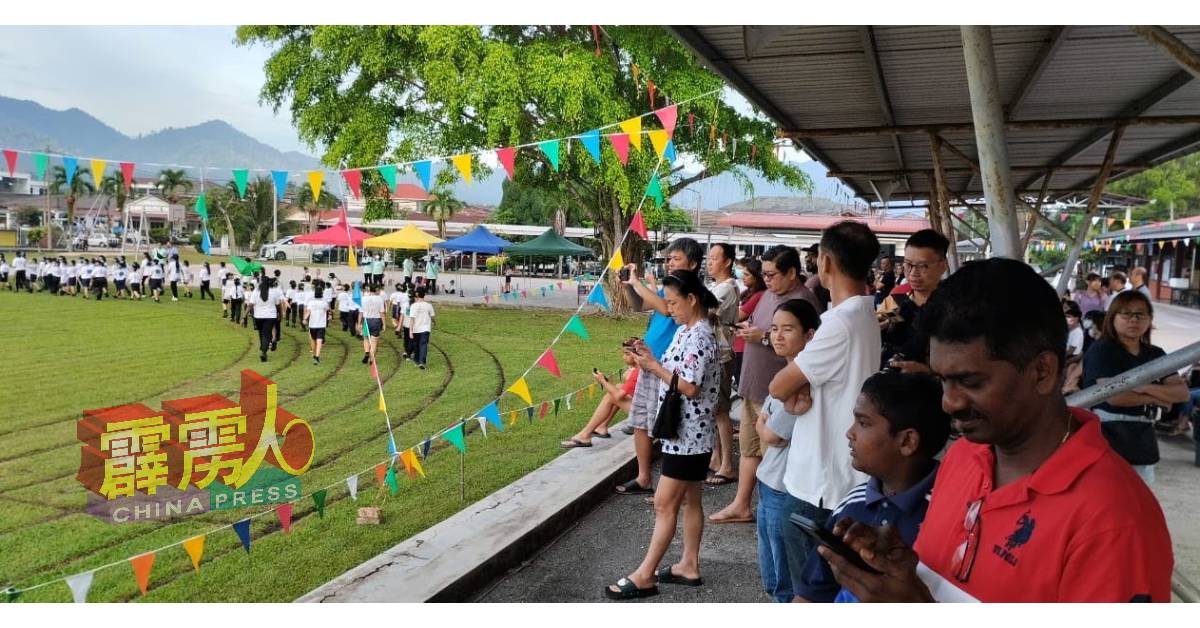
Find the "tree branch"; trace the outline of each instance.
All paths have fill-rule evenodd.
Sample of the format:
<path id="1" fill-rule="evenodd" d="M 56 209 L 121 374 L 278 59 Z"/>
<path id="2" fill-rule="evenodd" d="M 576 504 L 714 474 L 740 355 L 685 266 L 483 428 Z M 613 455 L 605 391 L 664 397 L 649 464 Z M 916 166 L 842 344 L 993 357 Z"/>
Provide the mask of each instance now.
<path id="1" fill-rule="evenodd" d="M 667 197 L 673 196 L 679 191 L 691 184 L 709 177 L 713 176 L 706 167 L 695 175 L 683 179 L 673 185 L 668 186 Z"/>

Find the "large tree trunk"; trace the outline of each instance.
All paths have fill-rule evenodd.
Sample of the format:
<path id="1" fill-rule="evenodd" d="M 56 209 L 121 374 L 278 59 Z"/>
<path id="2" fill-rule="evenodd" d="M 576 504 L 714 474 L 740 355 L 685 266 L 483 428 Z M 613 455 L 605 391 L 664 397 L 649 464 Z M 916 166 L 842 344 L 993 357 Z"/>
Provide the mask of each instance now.
<path id="1" fill-rule="evenodd" d="M 228 236 L 229 248 L 228 254 L 236 254 L 236 235 L 233 228 L 232 222 L 228 215 L 224 213 L 223 218 L 226 225 L 226 235 Z"/>

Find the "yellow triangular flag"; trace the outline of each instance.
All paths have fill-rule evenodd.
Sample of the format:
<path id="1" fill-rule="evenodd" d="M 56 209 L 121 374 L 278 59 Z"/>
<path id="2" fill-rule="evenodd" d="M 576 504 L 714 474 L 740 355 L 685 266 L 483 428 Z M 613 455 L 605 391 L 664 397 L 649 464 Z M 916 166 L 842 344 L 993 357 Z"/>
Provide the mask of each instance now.
<path id="1" fill-rule="evenodd" d="M 106 160 L 102 159 L 91 159 L 91 167 L 92 179 L 96 187 L 100 185 L 106 166 Z"/>
<path id="2" fill-rule="evenodd" d="M 200 535 L 184 541 L 182 545 L 191 559 L 195 569 L 198 572 L 205 542 L 205 535 Z"/>
<path id="3" fill-rule="evenodd" d="M 387 412 L 386 404 L 382 390 L 379 395 L 379 402 L 378 407 L 381 412 Z"/>
<path id="4" fill-rule="evenodd" d="M 413 468 L 424 478 L 425 476 L 422 466 L 419 461 L 419 458 L 414 449 L 409 450 L 409 454 L 410 462 Z"/>
<path id="5" fill-rule="evenodd" d="M 620 250 L 618 249 L 613 256 L 610 261 L 608 268 L 614 271 L 619 271 L 625 266 L 624 262 L 623 257 Z"/>
<path id="6" fill-rule="evenodd" d="M 351 269 L 356 269 L 358 266 L 356 256 L 353 247 L 349 247 L 349 253 L 348 262 Z"/>
<path id="7" fill-rule="evenodd" d="M 452 157 L 452 162 L 459 171 L 465 182 L 470 183 L 472 182 L 471 168 L 472 164 L 472 154 L 463 154 Z"/>
<path id="8" fill-rule="evenodd" d="M 522 378 L 520 378 L 511 386 L 507 390 L 520 398 L 530 405 L 532 405 L 532 397 L 526 381 L 523 376 Z"/>
<path id="9" fill-rule="evenodd" d="M 620 129 L 625 133 L 629 135 L 631 146 L 638 151 L 642 151 L 641 118 L 637 117 L 625 121 L 619 124 Z"/>
<path id="10" fill-rule="evenodd" d="M 518 418 L 518 413 L 514 411 L 509 413 L 509 425 L 510 427 L 514 426 Z"/>
<path id="11" fill-rule="evenodd" d="M 311 171 L 307 173 L 307 175 L 314 201 L 320 198 L 320 192 L 323 180 L 323 171 Z"/>
<path id="12" fill-rule="evenodd" d="M 595 394 L 596 394 L 597 384 L 593 383 L 588 386 L 588 395 L 589 399 L 594 398 Z"/>
<path id="13" fill-rule="evenodd" d="M 663 158 L 669 139 L 668 134 L 666 130 L 655 130 L 648 133 L 651 143 L 660 159 Z"/>

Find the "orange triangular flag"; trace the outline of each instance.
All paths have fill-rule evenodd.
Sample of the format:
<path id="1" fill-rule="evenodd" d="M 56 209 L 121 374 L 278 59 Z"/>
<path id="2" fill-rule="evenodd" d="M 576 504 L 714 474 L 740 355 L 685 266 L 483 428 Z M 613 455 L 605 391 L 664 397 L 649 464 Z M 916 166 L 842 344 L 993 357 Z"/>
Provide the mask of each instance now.
<path id="1" fill-rule="evenodd" d="M 406 472 L 410 479 L 415 479 L 416 475 L 412 463 L 412 459 L 413 455 L 411 450 L 406 450 L 400 454 L 400 460 L 404 467 Z"/>
<path id="2" fill-rule="evenodd" d="M 386 484 L 386 479 L 387 463 L 379 463 L 374 468 L 375 475 L 380 488 L 382 489 Z"/>
<path id="3" fill-rule="evenodd" d="M 195 570 L 199 572 L 199 566 L 203 552 L 205 541 L 205 535 L 200 535 L 187 540 L 183 542 L 183 546 L 191 559 Z"/>
<path id="4" fill-rule="evenodd" d="M 411 465 L 423 479 L 425 476 L 425 472 L 424 474 L 423 468 L 415 451 L 415 448 L 408 450 Z"/>
<path id="5" fill-rule="evenodd" d="M 133 557 L 129 561 L 135 574 L 139 588 L 142 594 L 147 595 L 149 579 L 156 555 L 153 551 Z"/>

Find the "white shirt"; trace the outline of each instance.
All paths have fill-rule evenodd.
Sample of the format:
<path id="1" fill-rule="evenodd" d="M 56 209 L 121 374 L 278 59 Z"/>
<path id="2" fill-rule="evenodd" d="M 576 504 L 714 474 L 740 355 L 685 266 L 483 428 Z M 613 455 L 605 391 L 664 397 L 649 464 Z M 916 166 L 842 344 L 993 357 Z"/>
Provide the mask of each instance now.
<path id="1" fill-rule="evenodd" d="M 299 302 L 302 306 L 306 307 L 315 300 L 315 295 L 313 289 L 307 289 L 300 293 L 298 298 Z"/>
<path id="2" fill-rule="evenodd" d="M 432 320 L 436 315 L 432 305 L 425 301 L 418 301 L 412 304 L 409 315 L 413 321 L 411 326 L 413 334 L 420 333 L 431 332 L 432 326 Z"/>
<path id="3" fill-rule="evenodd" d="M 351 311 L 352 297 L 349 293 L 341 292 L 336 296 L 339 312 L 347 312 Z"/>
<path id="4" fill-rule="evenodd" d="M 182 278 L 183 283 L 190 283 L 192 278 L 190 266 L 181 266 Z"/>
<path id="5" fill-rule="evenodd" d="M 88 280 L 92 278 L 94 271 L 94 266 L 89 264 L 81 267 L 80 270 L 80 279 Z"/>
<path id="6" fill-rule="evenodd" d="M 6 275 L 10 272 L 10 268 L 7 262 L 0 262 L 0 274 L 4 274 Z"/>
<path id="7" fill-rule="evenodd" d="M 206 268 L 202 267 L 199 274 L 199 280 L 203 282 L 211 280 L 211 275 L 210 271 Z"/>
<path id="8" fill-rule="evenodd" d="M 296 302 L 297 290 L 293 288 L 290 288 L 286 290 L 284 297 L 290 302 Z"/>
<path id="9" fill-rule="evenodd" d="M 162 280 L 164 275 L 163 269 L 161 265 L 152 265 L 150 272 L 150 278 L 153 280 Z"/>
<path id="10" fill-rule="evenodd" d="M 17 256 L 13 262 L 13 267 L 14 271 L 19 272 L 25 271 L 27 266 L 27 262 L 26 258 L 21 256 Z"/>
<path id="11" fill-rule="evenodd" d="M 1084 332 L 1081 326 L 1074 329 L 1070 329 L 1068 333 L 1067 350 L 1067 355 L 1082 355 L 1084 340 Z"/>
<path id="12" fill-rule="evenodd" d="M 47 265 L 46 275 L 50 276 L 58 276 L 59 268 L 57 262 L 53 262 Z"/>
<path id="13" fill-rule="evenodd" d="M 249 302 L 253 307 L 253 316 L 257 319 L 271 319 L 278 318 L 278 307 L 282 299 L 280 295 L 276 294 L 273 290 L 269 291 L 266 301 L 262 300 L 261 293 L 256 290 L 251 296 Z"/>
<path id="14" fill-rule="evenodd" d="M 107 279 L 108 271 L 107 267 L 101 264 L 97 264 L 93 269 L 92 274 L 93 278 L 100 279 Z"/>
<path id="15" fill-rule="evenodd" d="M 767 396 L 761 411 L 767 415 L 766 428 L 786 441 L 782 445 L 774 446 L 762 445 L 762 459 L 756 472 L 756 477 L 766 485 L 777 491 L 785 492 L 784 479 L 791 438 L 795 425 L 796 417 L 787 412 L 783 403 L 773 397 Z"/>
<path id="16" fill-rule="evenodd" d="M 220 268 L 218 271 L 218 278 L 223 286 L 228 280 L 231 270 L 227 268 Z"/>
<path id="17" fill-rule="evenodd" d="M 140 285 L 142 273 L 138 270 L 134 269 L 136 270 L 131 270 L 128 276 L 128 280 L 130 284 L 138 284 Z"/>
<path id="18" fill-rule="evenodd" d="M 880 332 L 871 296 L 855 296 L 822 313 L 820 326 L 812 339 L 794 361 L 811 384 L 812 409 L 797 418 L 790 442 L 799 445 L 789 449 L 784 480 L 786 491 L 796 498 L 824 508 L 832 508 L 855 486 L 867 480 L 867 476 L 852 468 L 845 434 L 853 421 L 853 410 L 862 385 L 878 369 L 881 344 Z"/>
<path id="19" fill-rule="evenodd" d="M 179 279 L 179 274 L 178 269 L 175 264 L 169 262 L 167 265 L 167 277 L 168 281 L 177 282 Z"/>
<path id="20" fill-rule="evenodd" d="M 368 294 L 362 297 L 362 313 L 364 318 L 369 319 L 382 319 L 385 305 L 383 297 L 378 294 Z"/>
<path id="21" fill-rule="evenodd" d="M 128 275 L 126 269 L 122 267 L 118 267 L 113 274 L 114 280 L 119 281 L 125 281 Z"/>
<path id="22" fill-rule="evenodd" d="M 306 306 L 306 310 L 308 318 L 308 327 L 311 329 L 326 329 L 329 309 L 329 305 L 326 301 L 313 298 Z"/>

